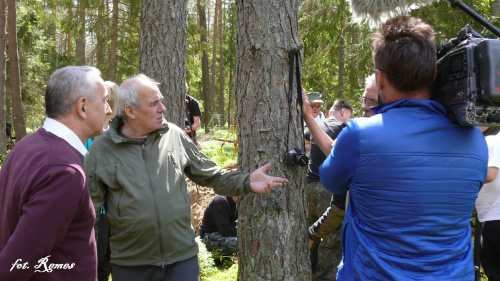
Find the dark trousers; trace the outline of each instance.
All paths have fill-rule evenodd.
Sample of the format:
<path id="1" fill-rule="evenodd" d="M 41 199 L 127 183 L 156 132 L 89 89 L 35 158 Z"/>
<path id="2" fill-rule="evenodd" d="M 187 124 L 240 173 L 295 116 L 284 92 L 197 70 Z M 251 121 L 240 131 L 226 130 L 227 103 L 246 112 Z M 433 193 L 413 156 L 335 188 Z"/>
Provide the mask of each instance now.
<path id="1" fill-rule="evenodd" d="M 98 233 L 97 244 L 98 266 L 97 272 L 98 274 L 98 281 L 107 281 L 111 272 L 110 257 L 110 247 L 109 243 L 110 233 L 110 229 L 105 216 L 101 214 L 100 219 L 98 223 L 98 228 L 99 232 Z"/>
<path id="2" fill-rule="evenodd" d="M 111 265 L 113 274 L 112 275 L 113 281 L 199 281 L 199 269 L 198 256 L 191 257 L 192 258 L 162 267 L 160 266 L 121 266 L 113 264 Z"/>
<path id="3" fill-rule="evenodd" d="M 480 257 L 483 268 L 489 281 L 500 281 L 500 219 L 495 221 L 486 221 L 483 228 L 481 246 Z"/>

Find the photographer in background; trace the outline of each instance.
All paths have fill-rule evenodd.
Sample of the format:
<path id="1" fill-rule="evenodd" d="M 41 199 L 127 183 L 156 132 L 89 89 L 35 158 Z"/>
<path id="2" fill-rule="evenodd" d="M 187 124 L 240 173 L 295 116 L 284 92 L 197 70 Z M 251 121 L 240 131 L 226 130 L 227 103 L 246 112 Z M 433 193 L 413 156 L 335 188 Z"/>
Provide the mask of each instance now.
<path id="1" fill-rule="evenodd" d="M 185 130 L 191 140 L 195 143 L 199 150 L 201 150 L 201 147 L 197 140 L 196 131 L 201 124 L 201 111 L 197 100 L 188 94 L 189 88 L 186 82 L 186 113 L 185 126 L 186 126 Z"/>
<path id="2" fill-rule="evenodd" d="M 474 270 L 470 232 L 470 220 L 476 197 L 486 178 L 488 155 L 486 143 L 479 128 L 460 126 L 448 120 L 445 108 L 439 103 L 429 100 L 429 91 L 436 73 L 436 54 L 433 28 L 419 19 L 407 16 L 400 16 L 389 20 L 373 35 L 372 45 L 377 87 L 384 104 L 371 109 L 377 114 L 373 117 L 352 119 L 339 135 L 330 154 L 333 142 L 315 123 L 310 113 L 307 99 L 304 95 L 304 118 L 321 150 L 329 155 L 319 169 L 321 180 L 326 189 L 335 194 L 350 193 L 342 231 L 343 257 L 337 276 L 337 280 L 474 280 Z"/>

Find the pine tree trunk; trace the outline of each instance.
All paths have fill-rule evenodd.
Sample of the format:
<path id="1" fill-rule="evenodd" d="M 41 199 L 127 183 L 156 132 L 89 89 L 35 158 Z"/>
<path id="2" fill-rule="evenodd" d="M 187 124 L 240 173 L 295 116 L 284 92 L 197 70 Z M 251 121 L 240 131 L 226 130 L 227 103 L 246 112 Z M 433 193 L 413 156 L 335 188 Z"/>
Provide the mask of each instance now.
<path id="1" fill-rule="evenodd" d="M 8 9 L 7 22 L 9 58 L 10 74 L 10 81 L 12 100 L 12 106 L 13 120 L 16 137 L 16 141 L 20 141 L 27 134 L 22 103 L 20 83 L 20 70 L 18 53 L 17 32 L 16 28 L 17 24 L 16 13 L 16 0 L 7 0 Z"/>
<path id="2" fill-rule="evenodd" d="M 118 5 L 119 5 L 118 0 L 113 0 L 112 5 L 113 3 L 112 18 L 111 27 L 110 31 L 111 35 L 111 39 L 109 57 L 109 69 L 108 73 L 110 81 L 116 81 L 117 55 L 117 51 L 118 29 L 118 12 L 119 14 Z"/>
<path id="3" fill-rule="evenodd" d="M 339 57 L 338 74 L 337 96 L 338 100 L 343 98 L 344 84 L 344 80 L 345 58 L 345 37 L 344 39 L 345 33 L 345 20 L 342 20 L 341 29 L 338 48 Z"/>
<path id="4" fill-rule="evenodd" d="M 167 120 L 183 128 L 185 115 L 185 85 L 187 34 L 187 1 L 181 0 L 161 1 L 163 0 L 143 0 L 141 4 L 141 28 L 139 58 L 139 71 L 154 79 L 160 83 L 159 88 L 164 97 L 164 104 L 166 108 L 165 115 Z"/>
<path id="5" fill-rule="evenodd" d="M 222 2 L 219 6 L 218 34 L 219 36 L 219 80 L 220 84 L 219 97 L 220 126 L 222 127 L 225 125 L 224 106 L 224 84 L 223 61 L 223 17 L 222 10 L 223 12 L 222 4 Z"/>
<path id="6" fill-rule="evenodd" d="M 228 122 L 228 126 L 229 128 L 232 124 L 233 126 L 231 114 L 231 109 L 232 97 L 234 93 L 233 90 L 233 73 L 231 69 L 230 72 L 228 96 L 227 116 Z"/>
<path id="7" fill-rule="evenodd" d="M 199 15 L 199 20 L 201 29 L 202 29 L 200 37 L 200 44 L 203 48 L 202 55 L 202 81 L 203 85 L 202 92 L 202 98 L 204 102 L 204 107 L 205 111 L 202 117 L 204 121 L 202 123 L 205 129 L 206 133 L 210 132 L 210 128 L 208 126 L 208 121 L 211 120 L 211 112 L 209 109 L 213 101 L 210 98 L 210 79 L 208 57 L 206 50 L 206 45 L 208 44 L 207 37 L 207 28 L 206 11 L 205 0 L 197 0 L 197 7 Z"/>
<path id="8" fill-rule="evenodd" d="M 217 97 L 216 90 L 216 75 L 217 53 L 217 34 L 218 28 L 217 28 L 219 13 L 219 8 L 221 0 L 216 0 L 215 8 L 214 12 L 213 31 L 212 60 L 211 75 L 211 89 L 210 93 L 212 102 L 210 103 L 209 108 L 210 112 L 215 113 L 215 98 Z M 207 120 L 208 126 L 212 126 L 215 124 L 216 120 Z M 214 123 L 210 122 L 214 121 Z"/>
<path id="9" fill-rule="evenodd" d="M 238 209 L 239 280 L 311 280 L 310 264 L 307 237 L 307 208 L 305 184 L 305 169 L 297 166 L 289 167 L 284 164 L 284 155 L 289 148 L 303 148 L 304 140 L 301 126 L 302 120 L 297 104 L 297 85 L 293 84 L 293 93 L 292 106 L 288 105 L 288 76 L 289 68 L 288 51 L 301 44 L 298 28 L 298 0 L 254 0 L 244 1 L 240 0 L 235 3 L 237 7 L 237 23 L 236 90 L 238 135 L 238 166 L 241 171 L 249 172 L 269 162 L 273 164 L 268 174 L 287 178 L 290 182 L 283 187 L 276 189 L 265 195 L 250 194 L 242 197 Z M 288 134 L 290 146 L 286 143 Z"/>
<path id="10" fill-rule="evenodd" d="M 490 5 L 492 13 L 492 15 L 499 16 L 500 14 L 500 0 L 492 0 L 491 2 L 490 0 Z"/>
<path id="11" fill-rule="evenodd" d="M 86 0 L 78 0 L 77 15 L 77 37 L 75 40 L 76 46 L 75 51 L 76 61 L 76 65 L 86 65 L 85 54 L 85 48 L 86 42 L 85 35 L 86 37 L 85 29 L 86 21 L 85 17 L 86 15 L 85 11 L 86 7 Z"/>
<path id="12" fill-rule="evenodd" d="M 107 78 L 107 71 L 106 73 L 107 68 L 105 64 L 104 56 L 104 52 L 106 36 L 106 29 L 107 25 L 105 23 L 107 16 L 105 13 L 106 1 L 102 0 L 100 5 L 98 7 L 98 14 L 97 25 L 98 27 L 96 31 L 96 59 L 97 63 L 96 64 L 97 68 L 103 72 L 102 74 Z"/>
<path id="13" fill-rule="evenodd" d="M 6 137 L 6 98 L 6 52 L 5 54 L 6 46 L 6 1 L 0 1 L 0 154 L 5 155 L 7 150 Z"/>

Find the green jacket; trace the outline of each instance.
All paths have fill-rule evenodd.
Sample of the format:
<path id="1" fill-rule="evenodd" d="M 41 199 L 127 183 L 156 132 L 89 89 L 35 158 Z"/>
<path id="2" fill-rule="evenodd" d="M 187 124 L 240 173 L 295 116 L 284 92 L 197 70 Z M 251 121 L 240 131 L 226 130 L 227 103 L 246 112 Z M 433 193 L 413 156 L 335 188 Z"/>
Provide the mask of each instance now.
<path id="1" fill-rule="evenodd" d="M 198 150 L 183 131 L 172 123 L 165 123 L 162 129 L 156 131 L 143 140 L 131 139 L 118 134 L 123 123 L 118 116 L 111 122 L 109 130 L 95 139 L 85 163 L 85 168 L 88 178 L 90 193 L 96 213 L 96 225 L 99 218 L 100 210 L 106 195 L 106 216 L 111 229 L 110 245 L 111 249 L 111 263 L 123 266 L 135 266 L 148 265 L 163 266 L 188 259 L 199 253 L 195 238 L 195 233 L 191 225 L 190 201 L 184 174 L 199 185 L 213 187 L 216 193 L 227 196 L 237 196 L 250 189 L 249 174 L 223 169 Z"/>

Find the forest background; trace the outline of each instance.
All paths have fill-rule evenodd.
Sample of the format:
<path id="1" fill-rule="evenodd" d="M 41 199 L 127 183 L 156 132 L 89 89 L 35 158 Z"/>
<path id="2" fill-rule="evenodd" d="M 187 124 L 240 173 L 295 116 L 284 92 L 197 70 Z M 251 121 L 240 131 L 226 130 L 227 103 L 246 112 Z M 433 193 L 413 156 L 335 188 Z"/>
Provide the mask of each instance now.
<path id="1" fill-rule="evenodd" d="M 13 126 L 11 133 L 22 137 L 40 127 L 44 119 L 44 90 L 46 82 L 53 71 L 67 65 L 93 65 L 100 69 L 104 79 L 119 83 L 127 77 L 138 73 L 139 64 L 140 12 L 141 1 L 133 0 L 25 0 L 19 1 L 3 0 L 0 13 L 7 16 L 7 26 L 0 26 L 0 117 L 5 116 L 5 122 Z M 356 108 L 360 108 L 359 97 L 364 89 L 364 79 L 373 71 L 370 46 L 372 29 L 365 22 L 353 23 L 348 1 L 340 0 L 299 0 L 299 32 L 304 45 L 302 65 L 302 82 L 306 90 L 322 92 L 326 105 L 340 98 L 349 102 Z M 189 85 L 191 95 L 200 101 L 203 114 L 202 124 L 208 132 L 213 125 L 225 126 L 235 124 L 235 78 L 236 42 L 236 5 L 234 0 L 189 0 L 188 5 L 187 21 L 186 80 Z M 491 34 L 460 10 L 451 8 L 448 1 L 440 1 L 415 10 L 411 13 L 434 26 L 437 33 L 437 42 L 442 42 L 455 36 L 458 31 L 468 23 L 485 36 L 492 38 Z M 474 1 L 462 1 L 497 26 L 499 25 L 500 5 L 498 1 L 486 0 Z M 13 47 L 18 49 L 18 74 L 12 70 L 15 61 Z M 14 2 L 16 7 L 14 16 L 7 12 Z M 5 141 L 4 130 L 0 130 L 0 139 Z M 0 149 L 0 153 L 5 154 L 6 148 L 4 144 Z M 11 26 L 15 26 L 15 34 Z"/>

